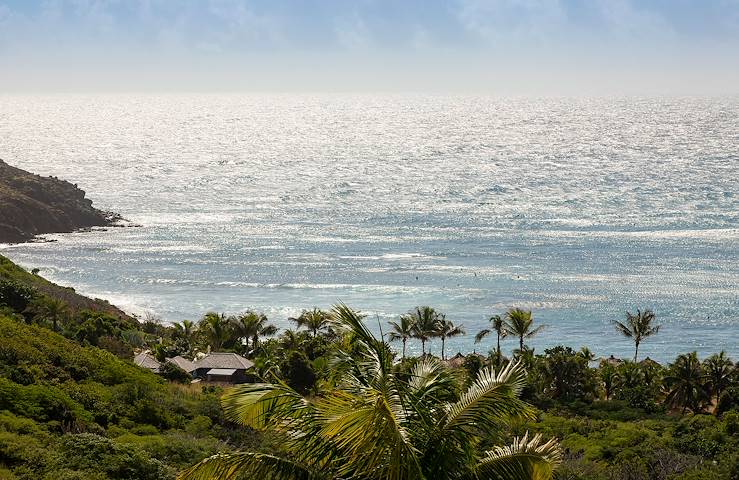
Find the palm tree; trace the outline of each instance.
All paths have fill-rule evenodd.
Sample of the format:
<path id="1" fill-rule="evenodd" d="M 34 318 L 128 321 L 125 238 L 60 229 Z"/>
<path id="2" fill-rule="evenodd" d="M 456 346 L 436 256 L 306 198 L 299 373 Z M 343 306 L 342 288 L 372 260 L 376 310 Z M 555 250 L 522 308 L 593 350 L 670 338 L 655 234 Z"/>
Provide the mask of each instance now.
<path id="1" fill-rule="evenodd" d="M 587 346 L 583 346 L 578 352 L 577 354 L 589 362 L 591 362 L 595 360 L 595 355 Z"/>
<path id="2" fill-rule="evenodd" d="M 405 359 L 406 355 L 406 344 L 408 339 L 413 337 L 414 333 L 414 318 L 410 315 L 402 315 L 400 318 L 400 323 L 392 321 L 388 322 L 392 329 L 392 330 L 388 335 L 389 341 L 402 341 L 402 359 Z"/>
<path id="3" fill-rule="evenodd" d="M 504 326 L 506 334 L 515 336 L 519 338 L 519 351 L 524 351 L 524 339 L 529 339 L 533 337 L 545 328 L 545 324 L 532 329 L 534 323 L 532 312 L 517 308 L 507 311 Z"/>
<path id="4" fill-rule="evenodd" d="M 68 317 L 70 312 L 68 304 L 61 299 L 48 297 L 50 298 L 42 298 L 32 306 L 36 314 L 35 317 L 37 321 L 41 321 L 50 322 L 54 331 L 58 331 L 58 324 Z"/>
<path id="5" fill-rule="evenodd" d="M 180 323 L 173 323 L 172 326 L 173 330 L 172 337 L 183 341 L 187 348 L 188 352 L 190 352 L 194 343 L 197 327 L 194 321 L 188 320 L 184 320 Z"/>
<path id="6" fill-rule="evenodd" d="M 407 314 L 411 317 L 413 324 L 413 337 L 422 341 L 422 356 L 425 356 L 425 343 L 437 334 L 440 315 L 432 307 L 426 306 L 421 306 L 416 308 Z"/>
<path id="7" fill-rule="evenodd" d="M 251 351 L 255 351 L 258 345 L 260 337 L 271 336 L 277 333 L 278 328 L 268 322 L 268 318 L 264 314 L 249 310 L 242 314 L 231 319 L 234 336 L 237 340 L 242 341 L 248 350 L 249 348 L 249 341 L 251 341 Z"/>
<path id="8" fill-rule="evenodd" d="M 705 375 L 706 385 L 712 397 L 718 401 L 723 391 L 731 384 L 734 368 L 734 364 L 726 355 L 725 351 L 722 350 L 719 354 L 715 354 L 703 361 L 703 368 Z"/>
<path id="9" fill-rule="evenodd" d="M 289 318 L 289 320 L 295 322 L 298 328 L 304 327 L 311 332 L 315 338 L 319 332 L 328 330 L 331 325 L 331 314 L 315 307 L 313 310 L 304 310 L 298 318 Z"/>
<path id="10" fill-rule="evenodd" d="M 625 336 L 634 340 L 635 348 L 634 362 L 637 361 L 639 345 L 646 338 L 659 332 L 660 325 L 652 325 L 656 318 L 652 310 L 647 309 L 642 312 L 640 309 L 637 309 L 637 314 L 632 314 L 626 311 L 626 316 L 627 320 L 625 324 L 621 322 L 614 320 L 612 322 L 618 332 Z"/>
<path id="11" fill-rule="evenodd" d="M 497 344 L 496 351 L 498 359 L 501 355 L 500 340 L 507 336 L 503 319 L 498 315 L 493 315 L 488 319 L 493 329 L 484 329 L 479 332 L 475 337 L 475 343 L 480 343 L 482 339 L 494 331 L 497 337 Z"/>
<path id="12" fill-rule="evenodd" d="M 699 413 L 702 409 L 703 402 L 708 399 L 709 395 L 703 382 L 704 378 L 704 373 L 696 352 L 688 354 L 683 354 L 677 357 L 676 361 L 671 365 L 667 374 L 664 378 L 664 383 L 668 387 L 669 392 L 666 398 L 666 402 L 673 407 L 682 407 L 683 414 L 688 407 L 695 413 Z"/>
<path id="13" fill-rule="evenodd" d="M 444 314 L 440 315 L 439 323 L 437 327 L 436 336 L 441 338 L 442 346 L 441 352 L 442 354 L 442 360 L 445 360 L 445 339 L 450 338 L 466 334 L 463 326 L 457 326 L 451 321 L 446 319 Z"/>
<path id="14" fill-rule="evenodd" d="M 228 317 L 224 314 L 219 314 L 214 312 L 210 312 L 205 314 L 198 324 L 198 330 L 203 336 L 208 346 L 213 350 L 220 350 L 224 344 L 228 342 L 232 339 L 231 324 Z"/>
<path id="15" fill-rule="evenodd" d="M 606 362 L 600 364 L 600 367 L 598 371 L 602 384 L 606 401 L 610 400 L 614 390 L 619 381 L 619 374 L 614 366 Z"/>
<path id="16" fill-rule="evenodd" d="M 534 418 L 535 410 L 518 397 L 525 383 L 525 374 L 520 365 L 512 363 L 498 373 L 491 368 L 483 368 L 469 388 L 460 395 L 456 377 L 444 364 L 434 358 L 422 358 L 407 375 L 398 375 L 390 346 L 373 335 L 362 322 L 361 317 L 343 304 L 333 308 L 337 319 L 355 338 L 356 354 L 341 352 L 336 360 L 345 364 L 341 380 L 317 396 L 304 397 L 284 384 L 243 384 L 228 390 L 222 398 L 225 415 L 235 422 L 276 435 L 284 453 L 243 452 L 213 455 L 180 474 L 179 480 L 230 480 L 248 478 L 335 480 L 341 479 L 390 480 L 415 479 L 474 479 L 549 480 L 562 455 L 555 440 L 544 442 L 540 436 L 515 438 L 511 445 L 485 450 L 482 446 L 483 439 L 498 438 L 512 423 Z"/>

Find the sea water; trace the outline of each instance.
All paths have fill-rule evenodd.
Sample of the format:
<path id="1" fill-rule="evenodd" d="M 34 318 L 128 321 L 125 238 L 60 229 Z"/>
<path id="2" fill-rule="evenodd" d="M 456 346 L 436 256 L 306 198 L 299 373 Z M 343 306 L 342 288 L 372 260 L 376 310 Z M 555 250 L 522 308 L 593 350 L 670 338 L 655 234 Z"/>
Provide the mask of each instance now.
<path id="1" fill-rule="evenodd" d="M 489 351 L 495 339 L 475 345 L 472 338 L 491 316 L 514 306 L 533 310 L 535 321 L 549 326 L 529 343 L 539 352 L 552 345 L 588 346 L 599 356 L 631 356 L 634 346 L 616 333 L 611 323 L 640 308 L 653 308 L 663 329 L 642 345 L 641 354 L 664 362 L 693 349 L 704 355 L 722 350 L 739 357 L 739 98 L 500 98 L 484 96 L 360 95 L 86 95 L 0 96 L 0 157 L 13 165 L 44 175 L 55 175 L 80 185 L 99 208 L 116 211 L 140 227 L 51 236 L 56 242 L 5 247 L 1 253 L 48 278 L 136 313 L 153 312 L 169 322 L 198 318 L 207 311 L 237 312 L 250 308 L 263 311 L 282 329 L 301 309 L 344 302 L 364 312 L 375 332 L 416 305 L 431 305 L 465 328 L 468 335 L 447 341 L 447 352 Z M 507 338 L 502 345 L 509 352 L 518 342 Z M 431 351 L 438 354 L 441 342 L 433 341 Z"/>

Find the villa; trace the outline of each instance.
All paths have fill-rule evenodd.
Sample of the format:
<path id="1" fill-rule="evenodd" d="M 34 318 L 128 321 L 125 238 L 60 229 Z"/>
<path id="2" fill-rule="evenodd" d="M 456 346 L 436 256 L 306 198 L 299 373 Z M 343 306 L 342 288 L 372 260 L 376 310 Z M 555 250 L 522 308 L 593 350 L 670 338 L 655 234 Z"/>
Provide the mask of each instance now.
<path id="1" fill-rule="evenodd" d="M 235 353 L 223 352 L 211 352 L 192 361 L 181 356 L 166 359 L 165 362 L 173 364 L 191 375 L 194 381 L 202 381 L 216 383 L 238 384 L 252 381 L 253 376 L 248 373 L 254 366 L 253 362 L 246 358 Z M 135 355 L 134 363 L 155 373 L 160 373 L 162 365 L 150 352 L 146 351 Z"/>

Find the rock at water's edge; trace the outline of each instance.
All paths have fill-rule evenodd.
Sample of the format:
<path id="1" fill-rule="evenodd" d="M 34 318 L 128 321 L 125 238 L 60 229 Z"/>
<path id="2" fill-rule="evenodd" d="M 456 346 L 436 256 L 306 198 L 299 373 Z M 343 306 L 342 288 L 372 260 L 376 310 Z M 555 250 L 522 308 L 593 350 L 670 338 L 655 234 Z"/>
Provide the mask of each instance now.
<path id="1" fill-rule="evenodd" d="M 117 214 L 101 211 L 93 207 L 91 200 L 85 198 L 85 192 L 69 182 L 52 177 L 43 177 L 11 166 L 0 159 L 0 243 L 18 243 L 31 240 L 38 235 L 50 233 L 63 233 L 72 232 L 79 229 L 100 226 L 108 226 L 121 219 Z"/>

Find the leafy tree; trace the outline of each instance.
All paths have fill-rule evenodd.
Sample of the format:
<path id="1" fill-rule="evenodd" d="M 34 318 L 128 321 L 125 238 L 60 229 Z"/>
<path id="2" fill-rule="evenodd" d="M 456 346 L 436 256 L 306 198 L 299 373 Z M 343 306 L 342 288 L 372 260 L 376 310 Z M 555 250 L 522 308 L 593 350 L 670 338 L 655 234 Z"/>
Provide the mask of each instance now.
<path id="1" fill-rule="evenodd" d="M 631 362 L 625 362 L 617 366 L 614 378 L 614 398 L 625 401 L 631 406 L 635 408 L 639 408 L 651 413 L 658 411 L 660 407 L 659 403 L 661 399 L 662 381 L 662 369 L 660 366 L 651 364 L 642 364 Z"/>
<path id="2" fill-rule="evenodd" d="M 701 412 L 705 401 L 708 400 L 709 394 L 706 389 L 704 382 L 704 373 L 696 352 L 679 355 L 674 363 L 670 365 L 668 372 L 664 379 L 665 384 L 669 391 L 665 402 L 674 407 L 682 407 L 683 414 L 688 408 L 695 413 Z"/>
<path id="3" fill-rule="evenodd" d="M 218 351 L 228 342 L 232 340 L 231 323 L 226 315 L 210 312 L 205 314 L 198 324 L 198 330 L 203 336 L 206 343 L 212 350 Z"/>
<path id="4" fill-rule="evenodd" d="M 410 315 L 402 315 L 399 322 L 392 321 L 388 322 L 392 330 L 389 332 L 388 337 L 390 341 L 402 341 L 402 359 L 406 359 L 406 344 L 408 339 L 413 338 L 414 334 L 414 317 Z"/>
<path id="5" fill-rule="evenodd" d="M 501 355 L 500 341 L 507 336 L 507 332 L 505 328 L 505 324 L 500 315 L 495 315 L 488 318 L 492 328 L 488 329 L 484 329 L 477 333 L 475 337 L 475 343 L 480 343 L 485 337 L 493 332 L 496 332 L 496 353 L 499 358 Z"/>
<path id="6" fill-rule="evenodd" d="M 35 289 L 16 282 L 0 279 L 0 306 L 7 306 L 17 313 L 23 313 L 29 305 L 38 294 Z"/>
<path id="7" fill-rule="evenodd" d="M 340 354 L 339 361 L 347 364 L 343 381 L 317 397 L 305 398 L 286 385 L 260 384 L 245 384 L 228 391 L 223 398 L 224 409 L 228 417 L 242 424 L 281 435 L 285 455 L 251 452 L 215 455 L 180 474 L 183 480 L 210 479 L 234 479 L 240 476 L 290 479 L 297 478 L 330 479 L 353 478 L 398 480 L 407 478 L 460 479 L 549 479 L 560 460 L 560 452 L 556 441 L 543 442 L 540 436 L 516 438 L 510 446 L 481 449 L 481 439 L 499 438 L 505 425 L 535 416 L 533 409 L 517 397 L 526 378 L 520 366 L 512 363 L 500 372 L 484 368 L 469 388 L 458 397 L 455 376 L 440 362 L 430 357 L 418 362 L 407 381 L 398 376 L 392 362 L 393 354 L 388 345 L 371 334 L 357 314 L 342 304 L 334 309 L 337 320 L 352 332 L 359 354 L 355 357 Z M 454 395 L 454 401 L 441 400 Z"/>
<path id="8" fill-rule="evenodd" d="M 507 334 L 514 336 L 519 338 L 519 350 L 524 351 L 524 339 L 530 339 L 543 330 L 547 326 L 543 325 L 533 328 L 534 319 L 531 311 L 529 311 L 516 308 L 509 310 L 506 314 L 505 323 L 504 327 Z"/>
<path id="9" fill-rule="evenodd" d="M 560 399 L 565 401 L 580 400 L 593 400 L 596 388 L 596 379 L 595 372 L 589 368 L 587 360 L 581 355 L 570 347 L 559 346 L 545 350 L 545 356 L 541 359 L 541 368 L 545 385 L 544 393 L 555 399 Z"/>
<path id="10" fill-rule="evenodd" d="M 653 311 L 648 309 L 643 311 L 637 308 L 637 314 L 626 312 L 626 324 L 615 320 L 611 321 L 619 333 L 628 338 L 632 338 L 635 344 L 635 349 L 634 362 L 636 362 L 638 357 L 638 349 L 643 340 L 650 336 L 657 334 L 660 329 L 661 325 L 654 325 L 656 317 Z"/>
<path id="11" fill-rule="evenodd" d="M 295 351 L 291 351 L 281 366 L 280 371 L 288 386 L 296 392 L 304 395 L 311 391 L 315 384 L 317 378 L 311 364 L 306 355 L 301 352 Z"/>
<path id="12" fill-rule="evenodd" d="M 296 318 L 290 318 L 289 320 L 295 322 L 298 328 L 304 327 L 311 332 L 314 337 L 320 333 L 328 330 L 331 325 L 331 317 L 330 313 L 314 307 L 312 310 L 305 310 Z"/>
<path id="13" fill-rule="evenodd" d="M 443 360 L 445 360 L 445 343 L 446 339 L 463 335 L 466 333 L 462 325 L 456 325 L 451 321 L 446 319 L 445 315 L 440 315 L 435 335 L 441 339 L 442 344 L 441 355 Z"/>
<path id="14" fill-rule="evenodd" d="M 440 315 L 432 307 L 426 306 L 419 306 L 407 314 L 410 318 L 413 325 L 413 337 L 420 340 L 422 344 L 422 355 L 426 355 L 425 346 L 426 342 L 431 338 L 436 336 L 438 331 L 438 326 L 440 319 Z"/>

